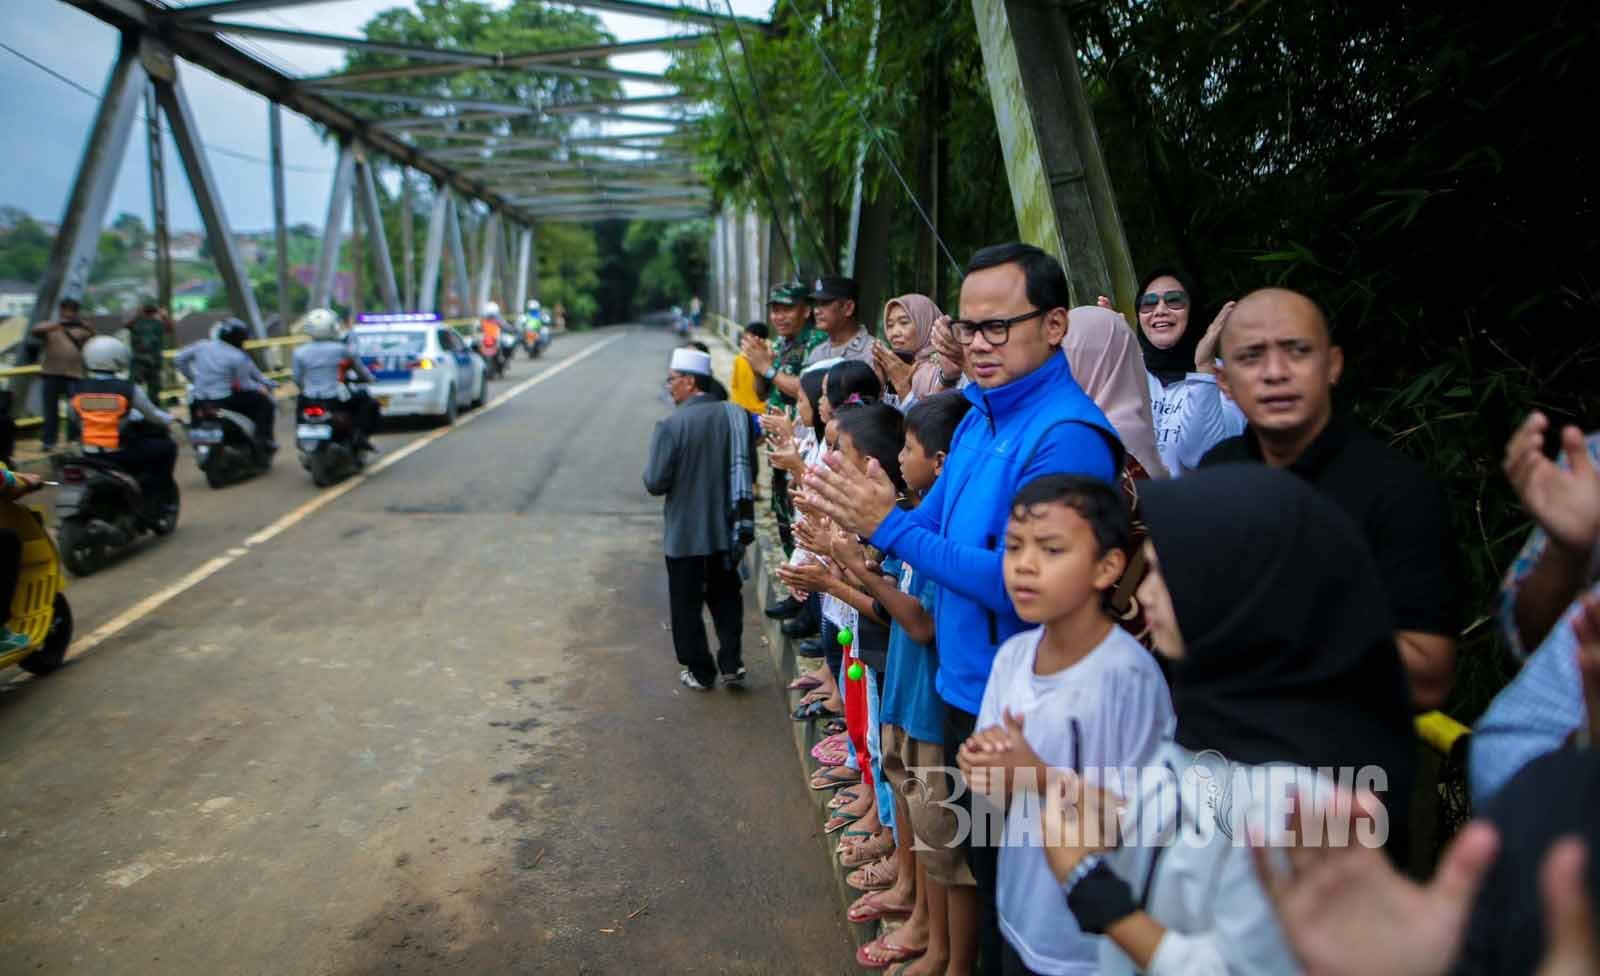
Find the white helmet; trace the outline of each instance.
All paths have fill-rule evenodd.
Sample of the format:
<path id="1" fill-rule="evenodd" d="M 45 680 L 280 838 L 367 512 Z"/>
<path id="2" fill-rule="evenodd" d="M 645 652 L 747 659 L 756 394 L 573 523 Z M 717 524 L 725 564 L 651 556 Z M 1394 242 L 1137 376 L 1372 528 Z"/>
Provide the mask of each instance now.
<path id="1" fill-rule="evenodd" d="M 324 341 L 338 339 L 339 320 L 334 312 L 326 308 L 314 308 L 304 315 L 299 324 L 300 330 L 314 341 Z"/>
<path id="2" fill-rule="evenodd" d="M 539 300 L 532 300 L 529 304 L 531 311 L 539 311 L 541 307 Z"/>
<path id="3" fill-rule="evenodd" d="M 490 301 L 485 303 L 482 313 L 484 317 L 496 317 L 500 316 L 501 312 L 498 302 Z"/>
<path id="4" fill-rule="evenodd" d="M 111 336 L 96 336 L 85 344 L 82 351 L 84 366 L 87 370 L 94 372 L 122 373 L 128 370 L 132 358 L 128 347 L 121 341 Z"/>

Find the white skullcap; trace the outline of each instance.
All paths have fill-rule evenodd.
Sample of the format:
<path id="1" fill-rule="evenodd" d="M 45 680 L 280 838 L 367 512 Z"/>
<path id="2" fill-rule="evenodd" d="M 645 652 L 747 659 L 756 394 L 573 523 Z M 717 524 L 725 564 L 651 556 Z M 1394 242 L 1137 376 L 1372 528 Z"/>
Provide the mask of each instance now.
<path id="1" fill-rule="evenodd" d="M 670 369 L 677 372 L 710 376 L 712 372 L 711 365 L 711 358 L 708 354 L 689 347 L 682 347 L 674 350 L 671 358 Z"/>

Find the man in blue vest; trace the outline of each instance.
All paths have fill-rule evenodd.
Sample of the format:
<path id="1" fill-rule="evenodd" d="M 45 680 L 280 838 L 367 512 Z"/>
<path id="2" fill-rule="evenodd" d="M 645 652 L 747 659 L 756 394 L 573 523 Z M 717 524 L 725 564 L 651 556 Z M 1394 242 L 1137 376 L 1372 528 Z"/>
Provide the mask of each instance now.
<path id="1" fill-rule="evenodd" d="M 1075 382 L 1060 348 L 1068 329 L 1069 288 L 1060 263 L 1037 247 L 1013 242 L 980 249 L 969 262 L 960 295 L 960 316 L 949 325 L 964 354 L 966 372 L 973 382 L 962 392 L 974 405 L 956 431 L 942 475 L 919 507 L 909 510 L 897 509 L 894 486 L 874 465 L 865 473 L 855 471 L 836 454 L 809 475 L 803 502 L 892 556 L 902 559 L 941 587 L 935 618 L 939 664 L 936 686 L 946 705 L 945 736 L 946 766 L 955 768 L 958 747 L 972 734 L 998 645 L 1029 627 L 1016 615 L 1002 581 L 1002 555 L 1011 499 L 1024 484 L 1047 474 L 1080 474 L 1116 484 L 1124 449 L 1107 418 Z M 952 947 L 958 931 L 977 932 L 979 961 L 984 972 L 999 972 L 1000 938 L 994 910 L 995 849 L 982 838 L 970 838 L 969 858 L 978 887 L 948 889 Z"/>

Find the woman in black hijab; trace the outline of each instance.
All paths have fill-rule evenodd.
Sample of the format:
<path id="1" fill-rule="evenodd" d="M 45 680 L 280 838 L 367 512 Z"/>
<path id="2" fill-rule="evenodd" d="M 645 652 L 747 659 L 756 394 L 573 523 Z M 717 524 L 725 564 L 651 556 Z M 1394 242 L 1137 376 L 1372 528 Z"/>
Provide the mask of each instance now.
<path id="1" fill-rule="evenodd" d="M 1377 574 L 1360 534 L 1339 509 L 1292 475 L 1260 466 L 1225 466 L 1201 471 L 1179 482 L 1151 482 L 1141 491 L 1141 509 L 1151 532 L 1146 554 L 1151 570 L 1138 593 L 1159 652 L 1169 659 L 1177 733 L 1158 757 L 1170 775 L 1143 778 L 1138 785 L 1134 824 L 1177 824 L 1174 834 L 1123 838 L 1123 848 L 1110 852 L 1080 831 L 1066 830 L 1067 843 L 1047 852 L 1083 931 L 1106 933 L 1100 960 L 1102 973 L 1278 973 L 1299 969 L 1252 866 L 1243 830 L 1284 821 L 1286 798 L 1270 783 L 1311 784 L 1314 769 L 1348 787 L 1381 793 L 1387 814 L 1353 826 L 1350 842 L 1382 843 L 1385 829 L 1398 840 L 1406 829 L 1414 747 L 1406 685 Z"/>

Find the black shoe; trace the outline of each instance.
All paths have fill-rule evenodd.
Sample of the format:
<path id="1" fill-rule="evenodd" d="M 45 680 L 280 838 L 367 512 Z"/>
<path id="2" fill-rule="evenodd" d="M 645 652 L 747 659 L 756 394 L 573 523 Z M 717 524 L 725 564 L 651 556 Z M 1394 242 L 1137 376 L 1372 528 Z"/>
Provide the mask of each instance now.
<path id="1" fill-rule="evenodd" d="M 802 615 L 782 622 L 781 630 L 784 635 L 793 638 L 802 638 L 812 636 L 818 632 L 817 625 Z"/>
<path id="2" fill-rule="evenodd" d="M 823 657 L 823 650 L 820 636 L 801 641 L 796 647 L 796 654 L 800 656 L 812 658 L 819 658 Z"/>
<path id="3" fill-rule="evenodd" d="M 769 618 L 775 620 L 787 620 L 796 616 L 805 608 L 805 604 L 790 597 L 783 600 L 767 608 L 764 614 Z"/>

